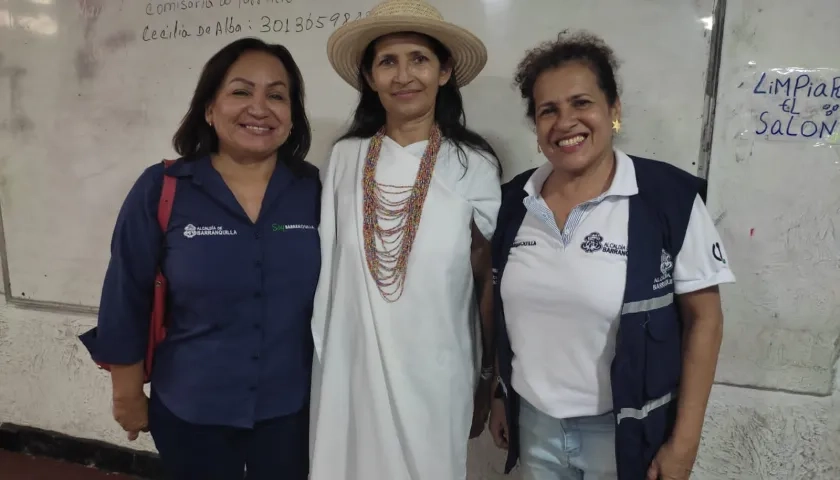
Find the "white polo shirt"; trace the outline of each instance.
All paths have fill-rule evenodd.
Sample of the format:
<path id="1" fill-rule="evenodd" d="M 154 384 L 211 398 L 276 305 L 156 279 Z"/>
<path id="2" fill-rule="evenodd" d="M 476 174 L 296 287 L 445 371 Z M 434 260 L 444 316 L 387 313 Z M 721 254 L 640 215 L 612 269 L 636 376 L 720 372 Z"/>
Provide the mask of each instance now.
<path id="1" fill-rule="evenodd" d="M 546 414 L 556 418 L 600 415 L 612 410 L 610 371 L 626 280 L 629 209 L 629 197 L 638 193 L 633 160 L 622 152 L 615 149 L 617 165 L 613 181 L 605 193 L 574 208 L 562 229 L 557 226 L 552 213 L 540 195 L 543 183 L 552 171 L 550 162 L 538 168 L 525 185 L 527 213 L 513 243 L 502 280 L 501 289 L 507 328 L 514 355 L 512 386 L 527 401 Z M 735 278 L 728 265 L 725 251 L 710 215 L 698 194 L 694 203 L 683 246 L 676 259 L 673 276 L 676 294 L 683 294 L 720 284 L 734 282 Z"/>

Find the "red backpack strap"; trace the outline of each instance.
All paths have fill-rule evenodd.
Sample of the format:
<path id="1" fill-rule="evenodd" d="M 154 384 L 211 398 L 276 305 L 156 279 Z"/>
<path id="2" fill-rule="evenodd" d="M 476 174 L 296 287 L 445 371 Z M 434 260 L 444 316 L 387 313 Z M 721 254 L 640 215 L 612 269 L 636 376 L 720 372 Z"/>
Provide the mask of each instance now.
<path id="1" fill-rule="evenodd" d="M 157 216 L 160 227 L 162 232 L 166 233 L 172 209 L 176 189 L 177 181 L 176 177 L 168 175 L 164 171 L 163 181 Z M 176 160 L 163 160 L 164 168 L 168 168 Z"/>

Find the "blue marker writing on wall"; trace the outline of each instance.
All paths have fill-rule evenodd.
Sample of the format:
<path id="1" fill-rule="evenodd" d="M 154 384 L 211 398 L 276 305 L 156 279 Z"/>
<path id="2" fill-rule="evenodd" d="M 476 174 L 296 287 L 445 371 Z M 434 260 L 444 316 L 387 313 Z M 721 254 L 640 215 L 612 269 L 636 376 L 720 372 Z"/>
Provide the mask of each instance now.
<path id="1" fill-rule="evenodd" d="M 769 140 L 774 139 L 794 141 L 805 139 L 821 140 L 819 143 L 837 143 L 828 141 L 840 136 L 840 71 L 827 69 L 804 70 L 800 69 L 772 69 L 762 73 L 753 87 L 753 97 L 760 107 L 752 109 L 756 120 L 755 134 Z"/>
<path id="2" fill-rule="evenodd" d="M 840 100 L 840 75 L 836 76 L 829 80 L 824 80 L 814 79 L 807 73 L 798 74 L 791 87 L 791 78 L 777 78 L 772 81 L 767 80 L 767 72 L 763 72 L 760 77 L 754 88 L 753 93 L 757 95 L 769 94 L 795 98 L 801 95 L 811 98 L 832 98 Z"/>

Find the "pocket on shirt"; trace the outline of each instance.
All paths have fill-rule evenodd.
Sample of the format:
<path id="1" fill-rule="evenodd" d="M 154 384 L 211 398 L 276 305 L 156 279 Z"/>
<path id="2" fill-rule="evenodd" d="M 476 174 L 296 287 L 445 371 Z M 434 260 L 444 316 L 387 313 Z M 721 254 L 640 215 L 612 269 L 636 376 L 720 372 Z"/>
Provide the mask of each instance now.
<path id="1" fill-rule="evenodd" d="M 292 227 L 282 231 L 276 231 L 269 233 L 274 236 L 271 246 L 264 252 L 266 265 L 264 273 L 267 287 L 281 287 L 287 289 L 301 289 L 302 294 L 308 293 L 311 289 L 313 294 L 320 270 L 321 262 L 321 249 L 319 233 L 315 225 L 303 224 L 288 224 Z"/>

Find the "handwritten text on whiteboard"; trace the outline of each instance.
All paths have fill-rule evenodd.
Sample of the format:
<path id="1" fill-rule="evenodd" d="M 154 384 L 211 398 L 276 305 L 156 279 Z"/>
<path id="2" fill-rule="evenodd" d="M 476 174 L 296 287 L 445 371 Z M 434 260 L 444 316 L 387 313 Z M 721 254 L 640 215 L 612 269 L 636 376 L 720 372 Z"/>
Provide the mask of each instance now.
<path id="1" fill-rule="evenodd" d="M 817 69 L 787 68 L 777 68 L 763 72 L 758 75 L 752 90 L 753 103 L 754 132 L 756 136 L 768 140 L 797 141 L 821 144 L 840 144 L 840 70 L 823 68 Z"/>

